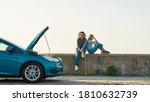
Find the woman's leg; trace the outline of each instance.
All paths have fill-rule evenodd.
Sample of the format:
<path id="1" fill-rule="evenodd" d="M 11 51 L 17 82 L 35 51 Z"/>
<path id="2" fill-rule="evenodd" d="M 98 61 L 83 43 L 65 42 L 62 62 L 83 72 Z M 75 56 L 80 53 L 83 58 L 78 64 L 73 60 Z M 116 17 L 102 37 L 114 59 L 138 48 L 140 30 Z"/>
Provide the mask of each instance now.
<path id="1" fill-rule="evenodd" d="M 101 52 L 101 53 L 105 52 L 105 49 L 104 48 L 100 48 Z"/>
<path id="2" fill-rule="evenodd" d="M 75 58 L 75 65 L 79 67 L 79 57 L 80 51 L 79 53 L 78 49 L 76 49 Z"/>
<path id="3" fill-rule="evenodd" d="M 93 54 L 99 49 L 103 50 L 103 45 L 97 42 L 94 47 L 90 50 L 87 51 L 91 54 Z"/>

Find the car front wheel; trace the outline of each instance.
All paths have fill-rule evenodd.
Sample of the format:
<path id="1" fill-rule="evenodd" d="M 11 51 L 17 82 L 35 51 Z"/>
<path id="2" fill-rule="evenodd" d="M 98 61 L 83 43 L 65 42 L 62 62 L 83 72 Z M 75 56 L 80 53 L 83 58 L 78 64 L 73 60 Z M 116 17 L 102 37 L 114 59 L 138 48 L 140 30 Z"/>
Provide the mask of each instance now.
<path id="1" fill-rule="evenodd" d="M 30 62 L 30 63 L 25 64 L 22 70 L 21 74 L 23 78 L 24 81 L 29 82 L 34 82 L 32 83 L 37 82 L 38 82 L 42 80 L 43 78 L 44 73 L 43 70 L 42 66 L 39 64 L 34 62 Z"/>

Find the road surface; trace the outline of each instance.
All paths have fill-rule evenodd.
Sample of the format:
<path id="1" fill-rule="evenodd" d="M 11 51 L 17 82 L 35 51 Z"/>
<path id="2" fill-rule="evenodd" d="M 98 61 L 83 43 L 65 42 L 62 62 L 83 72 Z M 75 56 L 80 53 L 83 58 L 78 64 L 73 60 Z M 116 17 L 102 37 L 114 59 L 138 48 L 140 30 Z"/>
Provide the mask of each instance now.
<path id="1" fill-rule="evenodd" d="M 150 85 L 150 77 L 132 77 L 134 76 L 126 77 L 116 77 L 100 76 L 60 76 L 56 77 L 51 77 L 47 78 L 41 82 L 37 83 L 26 83 L 20 78 L 0 78 L 0 85 Z"/>

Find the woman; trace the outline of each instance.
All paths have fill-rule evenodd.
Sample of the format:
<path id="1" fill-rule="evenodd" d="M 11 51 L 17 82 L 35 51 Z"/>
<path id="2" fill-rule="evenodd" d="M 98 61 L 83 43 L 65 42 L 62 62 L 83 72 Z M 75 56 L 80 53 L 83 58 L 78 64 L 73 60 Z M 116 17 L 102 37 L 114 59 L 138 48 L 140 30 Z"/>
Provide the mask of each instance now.
<path id="1" fill-rule="evenodd" d="M 98 42 L 94 36 L 95 35 L 90 34 L 90 35 L 87 42 L 87 50 L 89 53 L 90 54 L 94 54 L 99 48 L 101 51 L 101 53 L 110 53 L 110 52 L 105 50 L 103 47 L 103 45 Z M 94 46 L 93 47 L 93 45 L 94 45 Z"/>
<path id="2" fill-rule="evenodd" d="M 79 57 L 80 55 L 83 59 L 84 57 L 84 53 L 85 55 L 87 45 L 87 41 L 85 33 L 82 31 L 80 33 L 79 31 L 77 42 L 77 46 L 75 56 L 75 70 L 78 70 L 79 68 Z"/>

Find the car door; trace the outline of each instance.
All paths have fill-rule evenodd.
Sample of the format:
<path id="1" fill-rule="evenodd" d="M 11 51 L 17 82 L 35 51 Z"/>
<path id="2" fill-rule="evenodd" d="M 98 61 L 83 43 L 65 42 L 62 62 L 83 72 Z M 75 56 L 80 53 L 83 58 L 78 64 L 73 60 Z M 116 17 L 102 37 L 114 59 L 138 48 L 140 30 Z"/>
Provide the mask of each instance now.
<path id="1" fill-rule="evenodd" d="M 7 48 L 11 46 L 9 45 L 4 42 L 0 41 L 0 73 L 1 77 L 3 74 L 4 76 L 7 75 L 5 76 L 9 75 L 13 75 L 15 68 L 16 70 L 17 60 L 17 54 L 12 52 L 7 51 Z"/>

